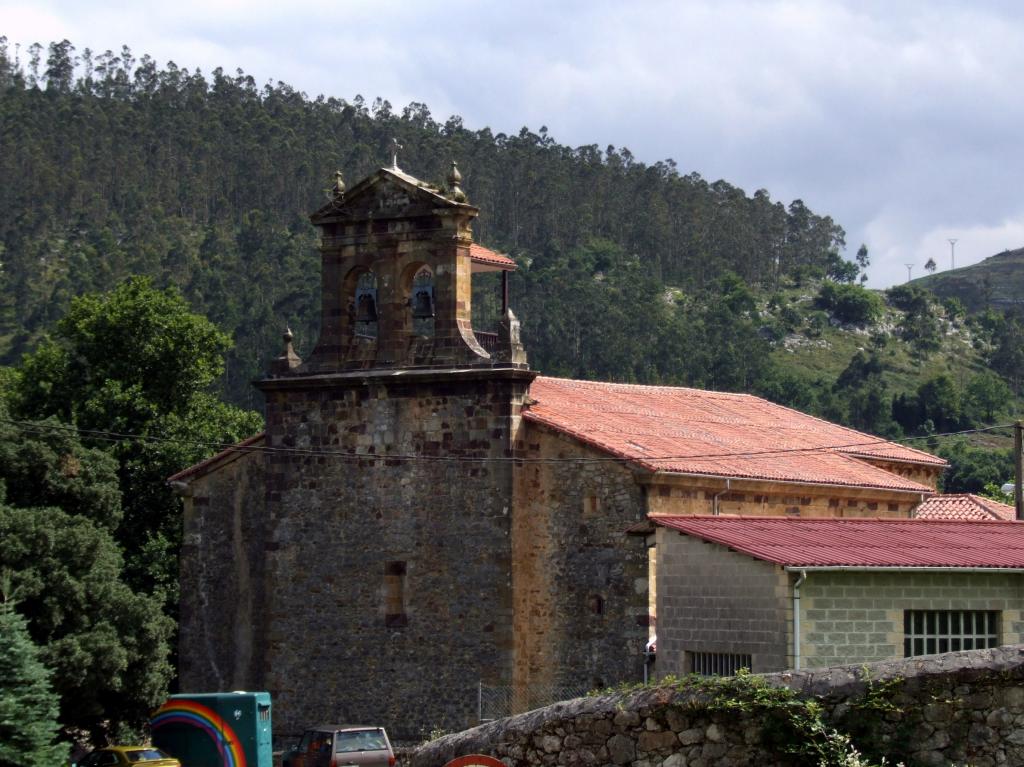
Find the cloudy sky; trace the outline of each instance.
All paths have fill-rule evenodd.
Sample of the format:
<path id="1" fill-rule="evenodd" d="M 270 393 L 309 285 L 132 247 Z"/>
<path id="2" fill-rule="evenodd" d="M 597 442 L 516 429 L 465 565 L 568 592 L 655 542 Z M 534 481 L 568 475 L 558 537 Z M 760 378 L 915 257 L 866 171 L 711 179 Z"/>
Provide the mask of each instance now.
<path id="1" fill-rule="evenodd" d="M 643 162 L 674 158 L 682 172 L 696 171 L 711 181 L 721 177 L 751 193 L 761 187 L 785 203 L 800 197 L 816 212 L 830 214 L 847 230 L 847 258 L 864 242 L 871 251 L 870 286 L 881 287 L 906 280 L 908 263 L 919 277 L 930 256 L 945 270 L 952 263 L 948 238 L 956 238 L 957 267 L 1024 243 L 1024 3 L 992 0 L 739 2 L 731 0 L 656 2 L 449 0 L 444 3 L 377 0 L 354 1 L 178 0 L 172 3 L 37 0 L 0 1 L 0 33 L 23 46 L 68 38 L 79 48 L 118 50 L 122 44 L 183 67 L 242 69 L 260 82 L 281 80 L 311 95 L 383 97 L 397 107 L 425 101 L 437 119 L 459 113 L 468 127 L 508 132 L 545 125 L 560 143 L 626 146 Z"/>

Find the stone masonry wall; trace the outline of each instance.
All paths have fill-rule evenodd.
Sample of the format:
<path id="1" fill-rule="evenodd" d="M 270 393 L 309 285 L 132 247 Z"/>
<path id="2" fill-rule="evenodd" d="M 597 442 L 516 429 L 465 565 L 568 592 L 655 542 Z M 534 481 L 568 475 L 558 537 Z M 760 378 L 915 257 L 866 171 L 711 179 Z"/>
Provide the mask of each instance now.
<path id="1" fill-rule="evenodd" d="M 1024 603 L 1024 577 L 1014 573 L 810 572 L 801 588 L 801 650 L 805 667 L 819 667 L 842 663 L 858 663 L 902 656 L 904 652 L 904 610 L 997 610 L 1001 612 L 1000 644 L 1013 644 L 1024 642 L 1021 607 Z"/>
<path id="2" fill-rule="evenodd" d="M 827 723 L 852 736 L 855 746 L 893 764 L 900 760 L 909 767 L 971 764 L 975 767 L 1017 766 L 1024 762 L 1024 647 L 1016 646 L 864 665 L 765 676 L 770 685 L 789 686 L 802 697 L 819 701 Z M 456 756 L 479 753 L 495 756 L 511 767 L 542 765 L 629 765 L 633 767 L 778 767 L 795 763 L 771 744 L 772 721 L 758 710 L 726 712 L 708 710 L 707 699 L 691 690 L 657 686 L 632 692 L 575 699 L 441 738 L 421 746 L 407 757 L 408 767 L 439 767 Z"/>
<path id="3" fill-rule="evenodd" d="M 776 566 L 659 526 L 656 533 L 658 597 L 657 607 L 658 639 L 656 670 L 658 676 L 673 675 L 681 676 L 690 672 L 685 654 L 695 652 L 751 654 L 752 672 L 778 671 L 790 666 L 790 629 L 792 614 L 788 574 Z"/>
<path id="4" fill-rule="evenodd" d="M 236 458 L 193 482 L 184 504 L 184 519 L 180 577 L 182 593 L 179 636 L 179 674 L 181 690 L 208 691 L 242 689 L 261 689 L 264 638 L 263 599 L 265 512 L 263 492 L 263 454 L 254 452 Z"/>
<path id="5" fill-rule="evenodd" d="M 268 456 L 267 502 L 270 519 L 268 543 L 266 686 L 275 698 L 275 733 L 284 736 L 323 721 L 385 722 L 396 739 L 416 738 L 431 727 L 462 728 L 476 721 L 478 682 L 509 684 L 512 670 L 512 570 L 510 537 L 512 466 L 507 460 L 527 379 L 513 371 L 439 372 L 427 376 L 372 374 L 267 383 L 267 445 L 311 450 L 314 454 L 279 453 Z M 362 454 L 358 459 L 317 455 L 319 449 Z M 445 461 L 446 457 L 489 459 L 476 463 Z M 408 455 L 434 456 L 437 460 L 405 460 Z"/>
<path id="6" fill-rule="evenodd" d="M 589 689 L 620 682 L 641 680 L 649 620 L 647 554 L 643 536 L 627 535 L 626 528 L 644 518 L 643 489 L 636 483 L 632 469 L 604 460 L 606 456 L 532 422 L 524 423 L 521 455 L 528 459 L 554 459 L 550 461 L 525 461 L 517 466 L 513 534 L 516 659 L 514 708 L 521 710 L 552 700 L 547 690 L 559 688 Z"/>

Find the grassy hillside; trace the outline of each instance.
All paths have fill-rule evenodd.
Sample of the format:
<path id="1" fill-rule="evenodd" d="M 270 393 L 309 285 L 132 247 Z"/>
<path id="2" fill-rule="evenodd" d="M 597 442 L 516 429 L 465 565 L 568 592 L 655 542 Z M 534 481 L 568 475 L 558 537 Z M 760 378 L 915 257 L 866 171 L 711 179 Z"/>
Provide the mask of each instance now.
<path id="1" fill-rule="evenodd" d="M 886 365 L 882 376 L 889 388 L 896 392 L 912 391 L 923 380 L 946 373 L 961 383 L 971 375 L 987 368 L 980 340 L 965 321 L 941 318 L 942 334 L 940 349 L 926 354 L 916 352 L 912 345 L 900 337 L 899 328 L 906 313 L 886 304 L 883 314 L 877 321 L 862 327 L 840 324 L 830 316 L 825 324 L 816 319 L 823 313 L 815 307 L 813 293 L 806 290 L 791 290 L 782 292 L 789 305 L 795 307 L 802 318 L 802 322 L 773 347 L 772 357 L 781 367 L 800 377 L 812 380 L 835 381 L 847 366 L 855 353 L 876 351 Z M 776 316 L 778 312 L 766 307 L 767 317 Z"/>
<path id="2" fill-rule="evenodd" d="M 821 309 L 820 283 L 799 287 L 792 287 L 761 297 L 758 309 L 761 335 L 769 341 L 771 361 L 780 379 L 791 382 L 776 393 L 766 389 L 767 395 L 804 410 L 872 432 L 892 436 L 944 432 L 1009 421 L 1021 413 L 1024 402 L 1007 387 L 991 413 L 980 414 L 970 398 L 977 396 L 978 379 L 991 375 L 990 362 L 996 352 L 997 334 L 977 315 L 964 314 L 953 302 L 938 301 L 925 295 L 926 313 L 934 329 L 926 344 L 907 329 L 914 326 L 913 311 L 899 307 L 899 294 L 871 291 L 879 303 L 876 315 L 864 323 L 844 323 L 832 312 Z M 908 425 L 892 402 L 900 398 L 912 400 L 940 379 L 948 382 L 947 391 L 954 392 L 944 405 L 953 409 L 961 408 L 964 415 L 973 407 L 975 416 L 932 426 Z M 986 432 L 969 436 L 970 444 L 1001 449 L 1011 447 L 1008 434 Z M 933 451 L 939 448 L 938 441 L 920 445 Z M 814 392 L 814 399 L 809 399 L 800 392 Z M 893 418 L 903 424 L 888 420 L 891 405 Z"/>
<path id="3" fill-rule="evenodd" d="M 1016 307 L 1024 309 L 1024 247 L 992 256 L 977 264 L 957 269 L 937 273 L 913 280 L 910 284 L 929 289 L 941 298 L 957 297 L 970 311 L 982 311 L 987 308 L 1004 309 Z"/>

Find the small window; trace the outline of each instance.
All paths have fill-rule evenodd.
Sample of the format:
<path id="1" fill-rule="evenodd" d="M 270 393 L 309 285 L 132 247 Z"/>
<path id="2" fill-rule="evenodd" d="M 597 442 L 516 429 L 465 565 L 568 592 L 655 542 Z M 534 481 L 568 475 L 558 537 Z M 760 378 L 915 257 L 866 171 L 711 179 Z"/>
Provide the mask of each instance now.
<path id="1" fill-rule="evenodd" d="M 598 594 L 593 594 L 588 597 L 588 605 L 590 613 L 597 615 L 602 615 L 604 612 L 604 598 Z"/>
<path id="2" fill-rule="evenodd" d="M 406 614 L 404 589 L 406 570 L 406 563 L 402 561 L 390 561 L 385 563 L 384 576 L 384 591 L 385 625 L 390 628 L 398 628 L 406 626 L 408 622 Z"/>
<path id="3" fill-rule="evenodd" d="M 966 650 L 999 647 L 999 611 L 947 610 L 904 610 L 904 656 L 908 657 Z"/>
<path id="4" fill-rule="evenodd" d="M 721 653 L 711 652 L 686 652 L 688 672 L 702 676 L 735 676 L 741 668 L 750 670 L 752 666 L 752 656 L 747 654 Z"/>

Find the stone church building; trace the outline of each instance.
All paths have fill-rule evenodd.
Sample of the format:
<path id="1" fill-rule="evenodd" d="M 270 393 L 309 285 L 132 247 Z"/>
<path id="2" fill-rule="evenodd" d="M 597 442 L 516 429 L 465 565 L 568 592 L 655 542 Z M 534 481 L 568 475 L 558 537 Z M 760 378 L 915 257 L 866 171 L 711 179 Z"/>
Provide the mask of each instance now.
<path id="1" fill-rule="evenodd" d="M 837 426 L 749 395 L 548 378 L 530 369 L 508 301 L 507 277 L 515 262 L 472 241 L 472 224 L 479 211 L 466 201 L 455 165 L 443 189 L 416 179 L 392 165 L 346 190 L 339 177 L 331 201 L 311 216 L 322 235 L 322 335 L 306 360 L 298 359 L 286 334 L 286 350 L 257 385 L 266 398 L 266 432 L 170 478 L 185 502 L 181 579 L 180 680 L 183 691 L 267 689 L 275 700 L 275 730 L 287 734 L 326 720 L 385 724 L 397 738 L 416 738 L 430 728 L 458 729 L 476 722 L 480 685 L 508 688 L 518 711 L 546 702 L 552 688 L 589 688 L 642 679 L 655 622 L 656 563 L 647 515 L 715 515 L 906 518 L 931 493 L 945 463 L 931 455 Z M 481 333 L 472 328 L 472 279 L 486 272 L 500 273 L 502 310 L 499 333 Z"/>

